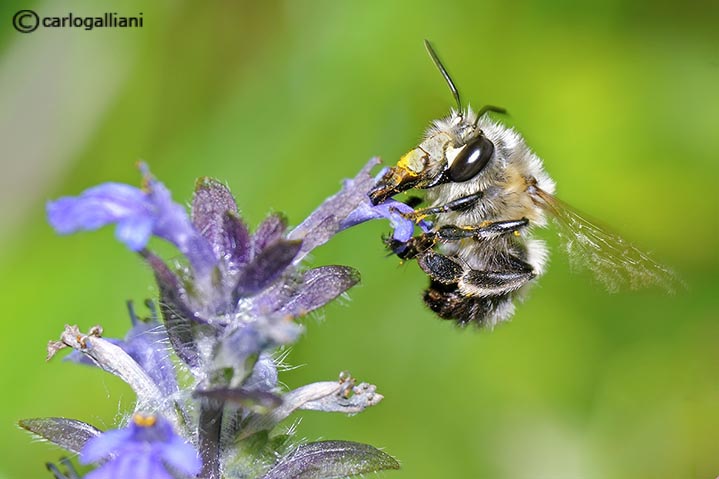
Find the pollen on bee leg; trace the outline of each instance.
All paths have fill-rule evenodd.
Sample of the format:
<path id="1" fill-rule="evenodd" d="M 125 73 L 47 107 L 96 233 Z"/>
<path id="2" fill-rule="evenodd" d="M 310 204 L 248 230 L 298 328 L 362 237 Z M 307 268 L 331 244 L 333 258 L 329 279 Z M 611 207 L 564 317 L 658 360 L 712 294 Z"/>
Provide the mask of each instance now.
<path id="1" fill-rule="evenodd" d="M 513 233 L 514 236 L 516 237 L 520 237 L 521 235 L 519 231 L 520 230 L 515 230 Z"/>

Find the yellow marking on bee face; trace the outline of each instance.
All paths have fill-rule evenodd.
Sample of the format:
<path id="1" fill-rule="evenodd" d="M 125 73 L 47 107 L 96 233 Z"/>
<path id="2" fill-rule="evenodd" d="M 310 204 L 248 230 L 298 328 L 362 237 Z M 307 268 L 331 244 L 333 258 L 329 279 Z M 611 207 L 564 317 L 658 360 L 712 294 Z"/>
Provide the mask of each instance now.
<path id="1" fill-rule="evenodd" d="M 137 426 L 144 427 L 151 427 L 155 425 L 157 420 L 156 416 L 152 415 L 144 415 L 139 413 L 135 413 L 133 417 L 133 421 Z"/>
<path id="2" fill-rule="evenodd" d="M 520 236 L 520 232 L 517 230 L 516 230 L 513 232 L 514 236 L 518 237 Z"/>

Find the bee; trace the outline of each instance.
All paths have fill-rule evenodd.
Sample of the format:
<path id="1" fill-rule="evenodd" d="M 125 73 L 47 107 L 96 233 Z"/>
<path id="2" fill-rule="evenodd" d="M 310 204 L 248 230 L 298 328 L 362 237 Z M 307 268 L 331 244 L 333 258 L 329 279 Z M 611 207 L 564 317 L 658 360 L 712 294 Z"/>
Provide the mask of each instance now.
<path id="1" fill-rule="evenodd" d="M 425 47 L 450 88 L 457 106 L 448 117 L 433 122 L 421 142 L 384 173 L 369 194 L 372 204 L 377 205 L 398 194 L 413 189 L 424 190 L 426 206 L 404 215 L 416 221 L 429 220 L 432 228 L 405 241 L 386 240 L 391 251 L 403 260 L 414 259 L 431 280 L 423 296 L 425 304 L 441 318 L 454 320 L 461 326 L 469 324 L 492 327 L 510 318 L 515 312 L 515 300 L 523 299 L 529 287 L 544 273 L 548 255 L 546 245 L 531 234 L 534 227 L 545 227 L 551 217 L 557 224 L 573 266 L 588 269 L 610 292 L 625 287 L 633 289 L 656 285 L 671 292 L 680 282 L 675 274 L 620 237 L 603 229 L 554 196 L 555 184 L 545 170 L 541 159 L 531 151 L 519 133 L 491 119 L 488 112 L 507 113 L 502 108 L 486 106 L 475 112 L 469 107 L 463 109 L 458 90 L 430 43 L 425 40 Z"/>

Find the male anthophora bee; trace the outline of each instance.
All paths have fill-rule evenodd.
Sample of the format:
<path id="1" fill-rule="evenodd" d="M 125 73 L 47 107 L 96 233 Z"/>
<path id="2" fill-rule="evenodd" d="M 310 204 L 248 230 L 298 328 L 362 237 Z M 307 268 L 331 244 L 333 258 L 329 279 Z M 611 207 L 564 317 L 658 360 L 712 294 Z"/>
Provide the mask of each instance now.
<path id="1" fill-rule="evenodd" d="M 397 194 L 414 188 L 425 190 L 426 207 L 417 210 L 410 216 L 416 220 L 431 218 L 432 229 L 403 242 L 388 240 L 390 249 L 402 259 L 416 259 L 419 265 L 430 277 L 430 285 L 423 295 L 426 305 L 441 318 L 456 320 L 461 326 L 471 323 L 492 326 L 511 317 L 514 311 L 514 300 L 522 297 L 533 280 L 542 275 L 546 265 L 547 251 L 543 242 L 532 238 L 531 227 L 546 225 L 548 216 L 556 220 L 570 256 L 577 266 L 585 266 L 611 291 L 623 286 L 637 288 L 655 284 L 670 290 L 679 282 L 670 270 L 660 265 L 621 238 L 600 228 L 554 197 L 555 184 L 545 171 L 541 159 L 532 152 L 517 132 L 491 120 L 486 112 L 504 112 L 500 108 L 488 106 L 475 113 L 469 107 L 463 110 L 457 89 L 429 43 L 425 41 L 428 52 L 449 85 L 458 107 L 448 117 L 434 122 L 419 145 L 403 156 L 396 165 L 388 170 L 370 193 L 370 200 L 376 205 Z"/>

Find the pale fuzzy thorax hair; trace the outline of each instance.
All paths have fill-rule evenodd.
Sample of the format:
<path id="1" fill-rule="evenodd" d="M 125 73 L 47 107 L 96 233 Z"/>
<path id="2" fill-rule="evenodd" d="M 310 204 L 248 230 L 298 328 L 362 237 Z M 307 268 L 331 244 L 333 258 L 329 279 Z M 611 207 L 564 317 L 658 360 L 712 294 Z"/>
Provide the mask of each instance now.
<path id="1" fill-rule="evenodd" d="M 485 168 L 475 177 L 468 181 L 460 183 L 450 182 L 428 189 L 426 198 L 430 206 L 438 206 L 479 191 L 483 192 L 483 196 L 474 207 L 467 211 L 451 212 L 438 216 L 437 225 L 467 226 L 480 224 L 485 221 L 512 220 L 526 218 L 530 220 L 530 228 L 523 230 L 519 239 L 527 249 L 527 262 L 533 266 L 538 276 L 544 272 L 548 252 L 543 242 L 531 239 L 531 226 L 545 226 L 547 222 L 544 210 L 536 204 L 527 192 L 527 180 L 533 178 L 539 188 L 551 194 L 555 189 L 555 184 L 544 169 L 541 159 L 531 151 L 520 134 L 513 129 L 494 121 L 487 115 L 482 115 L 475 128 L 476 114 L 469 108 L 461 115 L 454 109 L 448 117 L 434 121 L 419 148 L 430 149 L 430 157 L 435 161 L 451 163 L 456 155 L 455 150 L 479 135 L 480 130 L 494 145 L 494 154 Z M 485 269 L 492 264 L 497 249 L 510 249 L 512 239 L 498 238 L 489 242 L 480 243 L 468 240 L 446 245 L 444 251 L 449 254 L 455 254 L 474 269 Z M 510 317 L 512 312 L 509 307 L 500 314 L 504 319 Z M 438 138 L 442 139 L 441 152 L 438 147 Z"/>

